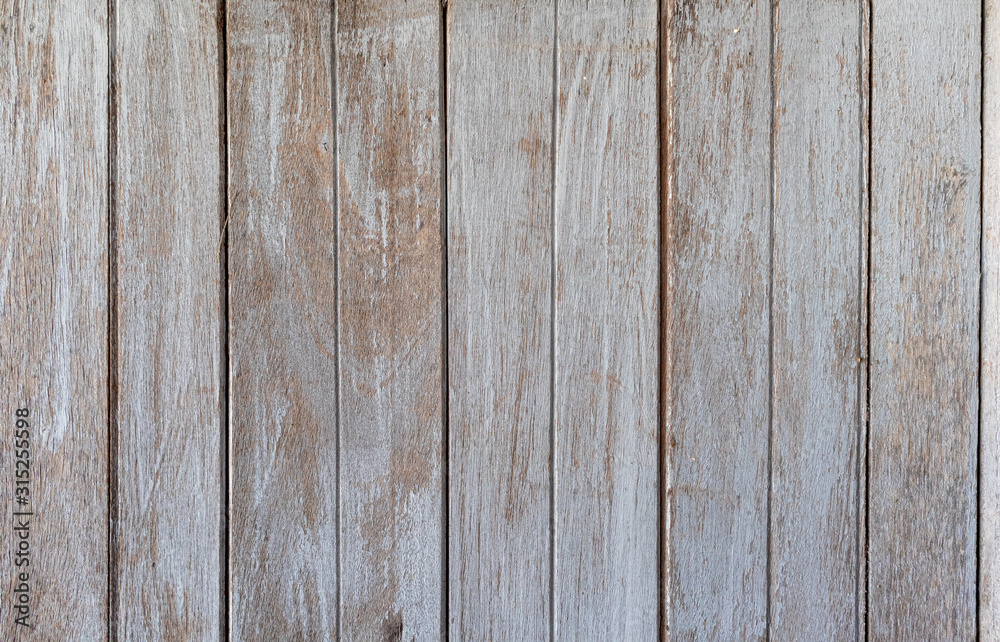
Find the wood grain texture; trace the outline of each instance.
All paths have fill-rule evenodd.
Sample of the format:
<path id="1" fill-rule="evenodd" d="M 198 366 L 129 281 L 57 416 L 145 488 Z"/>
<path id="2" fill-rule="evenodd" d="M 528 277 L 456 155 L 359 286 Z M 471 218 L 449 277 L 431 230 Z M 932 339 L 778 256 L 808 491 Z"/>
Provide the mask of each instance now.
<path id="1" fill-rule="evenodd" d="M 218 638 L 220 627 L 220 399 L 221 327 L 220 267 L 217 249 L 221 217 L 220 100 L 218 69 L 218 4 L 200 0 L 142 0 L 116 3 L 117 144 L 118 374 L 118 522 L 117 530 L 118 640 L 205 640 Z"/>
<path id="2" fill-rule="evenodd" d="M 448 202 L 450 507 L 449 550 L 450 637 L 456 640 L 534 640 L 549 638 L 551 561 L 551 283 L 554 3 L 530 0 L 498 4 L 476 0 L 454 0 L 448 4 L 447 23 Z"/>
<path id="3" fill-rule="evenodd" d="M 981 416 L 979 528 L 979 635 L 984 642 L 1000 641 L 1000 12 L 1000 7 L 995 0 L 986 0 L 984 4 L 983 110 L 982 225 L 981 377 Z"/>
<path id="4" fill-rule="evenodd" d="M 653 640 L 658 634 L 658 503 L 658 368 L 659 310 L 657 77 L 658 9 L 655 0 L 624 5 L 620 0 L 563 0 L 558 3 L 558 103 L 555 192 L 556 312 L 555 326 L 556 482 L 556 639 Z"/>
<path id="5" fill-rule="evenodd" d="M 107 634 L 107 284 L 107 93 L 108 89 L 107 12 L 106 2 L 62 0 L 43 3 L 8 0 L 0 2 L 0 173 L 0 367 L 3 387 L 0 456 L 0 508 L 5 516 L 0 537 L 0 572 L 2 576 L 0 637 L 6 640 L 104 639 Z M 29 506 L 14 507 L 16 408 L 29 408 L 31 456 Z M 15 566 L 12 510 L 32 510 L 30 566 Z M 29 630 L 15 625 L 12 606 L 17 573 L 28 571 L 32 598 Z"/>
<path id="6" fill-rule="evenodd" d="M 905 0 L 873 3 L 872 162 L 870 516 L 870 635 L 872 639 L 972 639 L 976 633 L 976 543 L 980 253 L 980 2 L 965 0 L 940 4 Z"/>
<path id="7" fill-rule="evenodd" d="M 765 637 L 769 406 L 769 344 L 771 76 L 771 3 L 682 3 L 666 5 L 668 59 L 662 109 L 666 112 L 664 178 L 668 190 L 664 210 L 664 350 L 668 350 L 663 376 L 668 492 L 668 517 L 666 615 L 671 640 L 753 640 Z"/>
<path id="8" fill-rule="evenodd" d="M 441 182 L 442 178 L 441 85 L 442 8 L 436 0 L 400 3 L 377 0 L 353 0 L 337 5 L 338 186 L 340 280 L 342 588 L 342 626 L 345 639 L 430 640 L 442 637 L 444 524 L 442 477 L 444 420 Z"/>
<path id="9" fill-rule="evenodd" d="M 843 640 L 858 638 L 859 494 L 859 379 L 865 372 L 860 343 L 863 308 L 860 296 L 862 220 L 862 165 L 866 144 L 862 137 L 862 92 L 867 89 L 867 71 L 861 67 L 862 3 L 825 0 L 812 3 L 776 2 L 775 51 L 773 338 L 773 387 L 770 634 L 774 639 Z"/>
<path id="10" fill-rule="evenodd" d="M 332 62 L 331 3 L 317 0 L 230 0 L 228 7 L 228 55 L 230 363 L 231 383 L 231 629 L 234 640 L 326 640 L 338 637 L 338 482 L 337 275 Z"/>

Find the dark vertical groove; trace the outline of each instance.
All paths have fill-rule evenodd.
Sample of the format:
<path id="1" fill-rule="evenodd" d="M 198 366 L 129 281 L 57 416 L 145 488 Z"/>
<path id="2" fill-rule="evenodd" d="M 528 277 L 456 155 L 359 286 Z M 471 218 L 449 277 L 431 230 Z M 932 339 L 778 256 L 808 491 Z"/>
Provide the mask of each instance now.
<path id="1" fill-rule="evenodd" d="M 341 322 L 340 307 L 341 303 L 340 250 L 339 169 L 338 92 L 338 58 L 337 51 L 338 39 L 337 0 L 330 0 L 331 4 L 331 106 L 333 149 L 333 182 L 335 229 L 334 248 L 335 270 L 335 332 L 337 338 L 334 353 L 336 365 L 335 397 L 336 401 L 336 439 L 337 443 L 335 468 L 337 477 L 336 488 L 336 530 L 337 534 L 336 549 L 336 573 L 337 577 L 336 598 L 336 623 L 337 639 L 342 640 L 342 512 L 341 489 Z"/>
<path id="2" fill-rule="evenodd" d="M 873 271 L 872 244 L 873 220 L 873 160 L 872 129 L 874 96 L 873 91 L 874 59 L 874 19 L 873 0 L 867 0 L 868 20 L 867 47 L 867 136 L 866 140 L 867 164 L 867 213 L 866 282 L 865 371 L 865 446 L 864 531 L 865 537 L 864 560 L 865 567 L 864 572 L 865 581 L 864 592 L 864 629 L 866 638 L 870 638 L 870 535 L 870 478 L 871 406 L 871 354 Z"/>
<path id="3" fill-rule="evenodd" d="M 868 241 L 867 225 L 868 221 L 867 209 L 870 201 L 868 162 L 869 113 L 870 97 L 868 93 L 870 61 L 867 28 L 867 2 L 861 1 L 858 5 L 859 13 L 858 36 L 859 58 L 858 63 L 859 119 L 858 123 L 859 147 L 858 185 L 859 189 L 858 232 L 858 369 L 856 399 L 855 494 L 855 639 L 860 641 L 863 629 L 862 610 L 864 587 L 861 579 L 866 570 L 866 546 L 863 540 L 867 531 L 863 522 L 867 508 L 866 490 L 862 485 L 868 478 L 862 476 L 863 462 L 867 462 L 866 450 L 867 416 L 867 304 L 868 252 L 866 248 Z"/>
<path id="4" fill-rule="evenodd" d="M 663 35 L 663 1 L 669 0 L 662 0 L 657 3 L 657 55 L 656 59 L 657 97 L 657 149 L 658 157 L 656 182 L 658 193 L 657 253 L 660 259 L 657 288 L 659 324 L 657 342 L 658 355 L 657 370 L 657 422 L 658 426 L 657 481 L 658 496 L 657 509 L 657 598 L 656 611 L 658 640 L 665 642 L 665 604 L 666 580 L 663 560 L 666 546 L 666 534 L 664 505 L 666 500 L 665 442 L 666 433 L 665 406 L 662 392 L 665 373 L 665 352 L 667 344 L 663 330 L 665 307 L 664 267 L 662 258 L 665 239 L 664 228 L 665 208 L 663 172 L 664 139 L 668 136 L 664 126 L 663 108 L 665 77 L 665 67 L 663 60 L 667 49 Z"/>
<path id="5" fill-rule="evenodd" d="M 977 374 L 977 384 L 979 405 L 977 417 L 976 472 L 976 549 L 975 604 L 976 640 L 981 638 L 980 624 L 981 568 L 981 558 L 982 472 L 982 401 L 983 397 L 982 376 L 983 350 L 983 275 L 984 271 L 983 254 L 984 219 L 985 157 L 985 83 L 986 71 L 985 67 L 986 21 L 985 0 L 980 3 L 981 30 L 980 35 L 980 94 L 979 98 L 980 114 L 980 223 L 979 256 L 980 261 L 979 284 L 978 349 Z"/>
<path id="6" fill-rule="evenodd" d="M 228 228 L 229 213 L 228 128 L 228 0 L 220 0 L 218 26 L 219 126 L 220 180 L 220 246 L 219 259 L 220 281 L 220 426 L 220 529 L 219 572 L 220 608 L 219 637 L 222 642 L 229 640 L 229 549 L 230 487 L 229 446 L 230 442 L 229 403 L 230 394 L 229 297 L 228 291 L 229 277 L 228 254 L 229 247 Z"/>
<path id="7" fill-rule="evenodd" d="M 769 253 L 769 274 L 767 294 L 768 306 L 768 434 L 767 473 L 765 574 L 766 578 L 765 613 L 765 639 L 771 640 L 772 545 L 771 527 L 772 515 L 773 471 L 774 365 L 774 262 L 775 240 L 776 160 L 775 145 L 777 117 L 776 113 L 777 87 L 775 62 L 776 58 L 778 0 L 771 1 L 770 47 L 770 103 L 771 111 L 769 156 L 770 160 Z"/>
<path id="8" fill-rule="evenodd" d="M 441 234 L 441 256 L 442 371 L 442 531 L 441 572 L 442 576 L 441 605 L 441 640 L 448 642 L 450 631 L 449 623 L 450 591 L 450 467 L 450 400 L 449 303 L 448 184 L 448 148 L 447 71 L 448 59 L 447 52 L 448 4 L 444 1 L 441 8 L 439 66 L 439 127 L 441 151 L 440 202 Z"/>
<path id="9" fill-rule="evenodd" d="M 551 165 L 552 169 L 550 191 L 551 210 L 550 215 L 550 379 L 549 419 L 550 423 L 550 553 L 549 558 L 550 640 L 555 641 L 557 632 L 557 580 L 556 575 L 557 541 L 557 456 L 556 389 L 557 339 L 556 323 L 557 319 L 557 223 L 556 180 L 558 164 L 557 153 L 558 136 L 559 44 L 559 1 L 554 0 L 552 63 Z"/>
<path id="10" fill-rule="evenodd" d="M 108 459 L 107 463 L 108 515 L 107 564 L 108 574 L 107 618 L 108 642 L 116 642 L 118 637 L 119 602 L 118 515 L 118 438 L 119 434 L 118 417 L 118 330 L 117 185 L 117 60 L 116 55 L 117 39 L 116 26 L 117 20 L 115 0 L 108 0 L 107 7 L 108 61 L 109 65 L 107 110 L 108 122 L 107 138 L 108 154 L 107 161 L 108 219 L 107 223 L 108 249 L 108 332 L 107 336 L 108 400 Z"/>

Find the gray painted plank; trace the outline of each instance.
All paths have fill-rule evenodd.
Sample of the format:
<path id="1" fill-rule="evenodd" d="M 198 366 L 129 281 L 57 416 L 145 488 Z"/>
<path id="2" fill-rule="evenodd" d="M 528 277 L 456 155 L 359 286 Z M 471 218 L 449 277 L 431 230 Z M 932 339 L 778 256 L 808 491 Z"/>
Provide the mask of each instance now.
<path id="1" fill-rule="evenodd" d="M 658 8 L 655 0 L 623 5 L 621 0 L 564 0 L 558 3 L 558 101 L 555 193 L 556 311 L 556 566 L 556 639 L 653 640 L 658 634 L 658 412 L 659 264 L 658 241 Z"/>
<path id="2" fill-rule="evenodd" d="M 228 19 L 229 246 L 231 418 L 231 631 L 236 640 L 334 639 L 338 634 L 337 323 L 337 286 L 331 19 L 331 3 L 317 0 L 229 0 Z"/>
<path id="3" fill-rule="evenodd" d="M 498 4 L 477 0 L 451 0 L 447 15 L 447 67 L 448 159 L 450 522 L 449 530 L 450 634 L 456 640 L 534 640 L 547 638 L 550 625 L 551 417 L 551 255 L 554 4 L 548 1 L 525 0 Z"/>
<path id="4" fill-rule="evenodd" d="M 862 136 L 862 91 L 867 89 L 867 70 L 861 67 L 862 3 L 824 0 L 812 3 L 784 2 L 776 3 L 775 52 L 773 339 L 773 387 L 770 635 L 776 639 L 813 640 L 845 640 L 857 637 L 859 503 L 858 468 L 860 415 L 859 379 L 865 372 L 861 349 L 861 246 L 864 143 Z"/>
<path id="5" fill-rule="evenodd" d="M 873 639 L 972 639 L 976 632 L 976 525 L 980 260 L 980 2 L 972 0 L 938 3 L 898 0 L 874 2 L 873 17 L 871 301 L 870 552 L 870 634 Z"/>
<path id="6" fill-rule="evenodd" d="M 666 620 L 672 639 L 759 639 L 765 636 L 768 456 L 770 207 L 771 77 L 771 6 L 768 2 L 666 4 L 667 46 L 663 108 L 665 115 L 663 178 L 667 192 L 664 208 L 664 351 L 663 393 L 665 406 L 667 500 L 664 512 L 670 541 L 664 542 L 669 586 L 664 592 Z"/>
<path id="7" fill-rule="evenodd" d="M 996 0 L 985 0 L 985 8 L 983 88 L 983 210 L 981 346 L 981 445 L 980 520 L 979 615 L 980 639 L 989 642 L 1000 640 L 1000 13 Z"/>
<path id="8" fill-rule="evenodd" d="M 0 537 L 2 639 L 104 639 L 107 634 L 107 308 L 107 207 L 108 39 L 106 2 L 63 0 L 42 3 L 8 0 L 0 3 L 0 178 L 0 370 L 3 374 L 2 430 L 0 434 L 0 508 L 4 515 Z M 28 506 L 15 506 L 15 442 L 17 408 L 28 408 L 30 465 Z M 27 572 L 31 598 L 30 629 L 17 626 L 11 606 L 19 572 Z M 30 557 L 15 557 L 12 510 L 30 511 Z"/>
<path id="9" fill-rule="evenodd" d="M 142 0 L 117 3 L 116 45 L 118 310 L 118 527 L 118 635 L 120 640 L 217 639 L 220 628 L 220 268 L 217 250 L 221 211 L 220 184 L 221 177 L 219 103 L 217 3 L 199 0 L 172 2 Z"/>
<path id="10" fill-rule="evenodd" d="M 342 627 L 345 639 L 428 640 L 442 636 L 444 506 L 442 493 L 443 421 L 443 320 L 441 188 L 442 176 L 441 85 L 441 5 L 435 0 L 393 4 L 375 0 L 350 0 L 337 7 L 338 168 L 339 256 L 340 270 Z"/>

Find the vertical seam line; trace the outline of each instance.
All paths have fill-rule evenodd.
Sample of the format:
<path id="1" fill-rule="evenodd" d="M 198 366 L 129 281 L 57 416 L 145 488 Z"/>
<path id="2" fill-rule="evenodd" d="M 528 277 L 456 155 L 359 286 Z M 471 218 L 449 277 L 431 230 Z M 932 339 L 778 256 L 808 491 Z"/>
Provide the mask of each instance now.
<path id="1" fill-rule="evenodd" d="M 339 183 L 338 78 L 338 5 L 337 0 L 330 0 L 331 40 L 331 106 L 333 153 L 333 204 L 334 222 L 335 304 L 335 319 L 336 337 L 335 356 L 336 440 L 337 444 L 335 465 L 336 471 L 336 577 L 336 640 L 342 640 L 342 589 L 343 581 L 342 546 L 343 539 L 342 534 L 341 421 L 341 322 L 340 233 Z"/>
<path id="2" fill-rule="evenodd" d="M 108 444 L 107 478 L 108 494 L 107 576 L 107 639 L 111 642 L 117 641 L 119 612 L 118 559 L 118 395 L 118 323 L 117 200 L 117 60 L 116 56 L 117 36 L 117 17 L 115 0 L 107 0 L 107 54 L 108 58 L 107 135 L 107 179 L 108 201 L 107 223 L 108 263 L 108 330 L 107 334 L 108 418 L 107 434 Z"/>
<path id="3" fill-rule="evenodd" d="M 772 0 L 770 18 L 770 103 L 771 111 L 769 155 L 770 161 L 769 246 L 768 313 L 768 395 L 767 475 L 765 572 L 766 582 L 765 609 L 765 638 L 769 641 L 771 637 L 772 549 L 771 523 L 772 517 L 773 474 L 774 360 L 774 257 L 775 245 L 776 155 L 775 149 L 776 127 L 776 103 L 777 97 L 775 55 L 777 40 L 776 34 L 777 26 L 778 0 Z"/>
<path id="4" fill-rule="evenodd" d="M 441 151 L 440 202 L 441 232 L 441 266 L 442 362 L 442 444 L 441 448 L 442 470 L 442 526 L 441 605 L 441 639 L 447 642 L 450 634 L 449 614 L 450 610 L 450 417 L 450 364 L 449 279 L 448 208 L 448 149 L 447 72 L 448 58 L 447 19 L 448 5 L 447 0 L 442 0 L 441 7 L 439 52 L 439 131 Z"/>
<path id="5" fill-rule="evenodd" d="M 220 535 L 219 539 L 220 640 L 227 641 L 230 636 L 230 614 L 229 565 L 230 537 L 229 524 L 231 507 L 230 488 L 230 423 L 229 419 L 230 397 L 229 292 L 229 236 L 228 232 L 229 212 L 229 169 L 228 148 L 229 134 L 228 111 L 228 0 L 220 0 L 220 12 L 218 18 L 219 43 L 218 68 L 219 77 L 220 177 L 220 246 L 219 259 L 220 281 L 220 459 Z"/>
<path id="6" fill-rule="evenodd" d="M 986 19 L 985 0 L 980 5 L 980 94 L 979 98 L 980 116 L 980 190 L 979 293 L 977 386 L 979 407 L 977 417 L 976 468 L 976 494 L 975 569 L 975 616 L 976 640 L 981 639 L 980 614 L 981 577 L 982 493 L 982 476 L 983 388 L 982 384 L 984 297 L 984 242 L 985 210 L 984 206 L 985 186 L 985 105 L 986 61 Z"/>
<path id="7" fill-rule="evenodd" d="M 865 453 L 866 411 L 866 379 L 867 357 L 863 355 L 867 344 L 866 316 L 867 312 L 866 298 L 867 294 L 866 210 L 868 199 L 867 176 L 867 125 L 866 70 L 869 58 L 866 43 L 866 2 L 862 0 L 858 5 L 858 88 L 859 98 L 858 129 L 859 141 L 858 187 L 859 191 L 858 216 L 858 344 L 856 406 L 855 471 L 855 571 L 854 575 L 855 605 L 855 639 L 860 641 L 862 632 L 862 576 L 865 566 L 864 560 L 865 548 L 862 538 L 865 532 L 863 524 L 863 510 L 867 510 L 862 483 L 862 461 L 867 459 Z"/>
<path id="8" fill-rule="evenodd" d="M 666 583 L 665 552 L 667 545 L 664 507 L 666 498 L 665 443 L 666 433 L 664 389 L 666 340 L 664 330 L 665 296 L 663 259 L 665 214 L 663 192 L 664 119 L 663 114 L 663 91 L 665 67 L 663 60 L 666 48 L 663 36 L 663 2 L 657 2 L 656 108 L 657 112 L 657 173 L 656 178 L 657 200 L 657 252 L 658 262 L 657 277 L 658 315 L 657 360 L 657 418 L 658 422 L 657 445 L 657 547 L 656 556 L 658 573 L 656 599 L 657 639 L 664 642 L 666 617 L 665 610 Z"/>
<path id="9" fill-rule="evenodd" d="M 864 617 L 863 626 L 866 639 L 870 638 L 870 624 L 869 619 L 870 597 L 870 478 L 871 410 L 871 378 L 872 362 L 871 358 L 873 261 L 872 252 L 873 212 L 873 160 L 872 131 L 874 98 L 873 89 L 874 63 L 874 0 L 867 0 L 868 19 L 867 24 L 867 114 L 866 164 L 867 176 L 867 213 L 866 282 L 865 305 L 866 309 L 865 376 L 865 435 L 864 454 L 865 458 L 864 519 Z"/>
<path id="10" fill-rule="evenodd" d="M 336 409 L 336 499 L 336 573 L 337 577 L 336 596 L 336 640 L 342 640 L 342 595 L 343 575 L 342 552 L 342 524 L 341 427 L 341 310 L 340 244 L 339 174 L 338 87 L 338 57 L 337 53 L 338 5 L 337 0 L 331 0 L 331 54 L 331 107 L 333 150 L 333 211 L 334 215 L 335 313 L 336 342 L 335 353 L 336 368 L 335 387 Z"/>
<path id="11" fill-rule="evenodd" d="M 556 373 L 557 353 L 556 332 L 557 314 L 557 204 L 556 181 L 558 162 L 557 144 L 558 140 L 559 38 L 559 0 L 554 0 L 552 60 L 551 151 L 550 236 L 550 383 L 549 413 L 550 427 L 550 549 L 549 553 L 550 639 L 555 641 L 557 633 L 556 599 L 557 595 L 556 559 L 557 533 L 557 458 Z"/>

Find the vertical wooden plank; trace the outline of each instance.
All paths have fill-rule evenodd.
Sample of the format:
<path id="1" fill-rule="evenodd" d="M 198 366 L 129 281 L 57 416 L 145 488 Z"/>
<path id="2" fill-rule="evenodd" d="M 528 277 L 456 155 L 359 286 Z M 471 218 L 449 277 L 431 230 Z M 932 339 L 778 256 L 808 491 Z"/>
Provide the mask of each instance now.
<path id="1" fill-rule="evenodd" d="M 979 533 L 979 617 L 980 639 L 989 642 L 1000 640 L 1000 526 L 1000 16 L 996 0 L 985 0 L 984 5 L 984 35 L 982 117 L 983 131 L 982 249 L 981 372 L 980 492 Z"/>
<path id="2" fill-rule="evenodd" d="M 220 224 L 220 146 L 217 3 L 205 0 L 116 2 L 117 143 L 118 321 L 118 527 L 118 635 L 121 640 L 217 638 L 220 627 L 220 267 L 217 249 Z"/>
<path id="3" fill-rule="evenodd" d="M 350 0 L 337 7 L 338 169 L 341 392 L 342 627 L 345 639 L 424 640 L 442 637 L 444 503 L 442 493 L 443 420 L 443 274 L 441 202 L 442 163 L 441 108 L 441 4 L 435 0 L 393 4 L 377 0 Z"/>
<path id="4" fill-rule="evenodd" d="M 773 388 L 770 635 L 776 639 L 857 639 L 859 493 L 859 377 L 866 367 L 861 360 L 861 239 L 864 144 L 862 137 L 862 92 L 867 90 L 867 73 L 861 68 L 862 3 L 824 0 L 810 4 L 777 1 L 775 10 L 773 356 Z"/>
<path id="5" fill-rule="evenodd" d="M 976 543 L 980 248 L 980 81 L 981 41 L 980 2 L 969 0 L 937 4 L 912 0 L 881 0 L 873 4 L 872 163 L 870 517 L 870 629 L 873 639 L 972 639 L 976 633 Z"/>
<path id="6" fill-rule="evenodd" d="M 334 639 L 338 635 L 337 286 L 331 4 L 324 0 L 230 0 L 228 4 L 228 61 L 230 336 L 231 407 L 231 550 L 232 636 L 238 640 Z"/>
<path id="7" fill-rule="evenodd" d="M 551 613 L 551 333 L 551 261 L 553 146 L 554 3 L 546 0 L 524 0 L 499 4 L 478 0 L 454 0 L 448 4 L 447 50 L 450 452 L 449 577 L 451 639 L 460 640 L 532 640 L 549 638 Z"/>
<path id="8" fill-rule="evenodd" d="M 745 3 L 666 3 L 669 54 L 663 110 L 667 111 L 665 176 L 668 192 L 664 216 L 664 350 L 669 350 L 664 376 L 667 465 L 671 485 L 665 511 L 669 518 L 667 620 L 672 639 L 761 639 L 765 636 L 769 405 L 769 347 L 771 76 L 771 4 L 758 1 Z"/>
<path id="9" fill-rule="evenodd" d="M 63 0 L 43 3 L 8 0 L 0 2 L 0 45 L 4 62 L 0 76 L 0 267 L 0 370 L 2 376 L 0 506 L 4 516 L 0 537 L 0 572 L 3 583 L 0 634 L 6 640 L 63 639 L 103 639 L 107 634 L 107 286 L 107 143 L 108 39 L 106 2 Z M 14 597 L 24 595 L 18 575 L 26 571 L 30 613 L 13 611 Z M 16 425 L 18 408 L 27 408 L 27 438 Z M 27 449 L 28 469 L 15 465 L 15 458 Z M 19 548 L 22 534 L 27 534 L 28 553 Z M 27 627 L 17 625 L 15 618 L 25 615 Z M 34 515 L 11 516 L 13 511 Z"/>
<path id="10" fill-rule="evenodd" d="M 561 0 L 558 4 L 558 64 L 557 169 L 555 182 L 556 324 L 555 402 L 556 406 L 556 637 L 560 639 L 651 640 L 658 636 L 658 533 L 658 340 L 659 312 L 657 78 L 658 8 L 655 0 L 624 5 L 620 0 Z"/>

